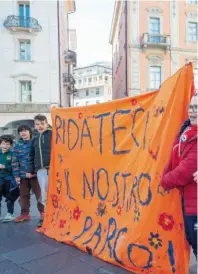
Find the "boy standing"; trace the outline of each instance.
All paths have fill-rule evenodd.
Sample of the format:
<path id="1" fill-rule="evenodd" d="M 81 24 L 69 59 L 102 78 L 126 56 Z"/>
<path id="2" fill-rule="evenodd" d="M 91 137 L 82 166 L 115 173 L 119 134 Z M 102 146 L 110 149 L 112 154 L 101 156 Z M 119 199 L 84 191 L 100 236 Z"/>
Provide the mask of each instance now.
<path id="1" fill-rule="evenodd" d="M 19 201 L 21 208 L 21 215 L 16 218 L 15 221 L 17 223 L 31 220 L 30 219 L 30 194 L 31 188 L 35 195 L 37 202 L 37 207 L 40 214 L 42 216 L 44 212 L 44 206 L 40 203 L 41 195 L 41 191 L 35 174 L 33 174 L 31 178 L 26 178 L 26 174 L 28 170 L 28 163 L 29 155 L 31 140 L 32 132 L 31 128 L 27 125 L 21 125 L 18 129 L 18 133 L 21 138 L 15 146 L 14 145 L 12 160 L 12 172 L 15 179 L 18 184 L 20 184 L 20 197 Z"/>
<path id="2" fill-rule="evenodd" d="M 41 202 L 44 207 L 45 207 L 46 203 L 46 199 L 48 187 L 48 175 L 50 163 L 51 145 L 52 130 L 49 127 L 47 119 L 44 115 L 37 115 L 34 119 L 35 124 L 35 128 L 38 132 L 38 134 L 32 139 L 29 156 L 29 161 L 27 177 L 30 178 L 36 171 L 38 180 L 41 190 Z M 43 221 L 44 213 L 41 217 L 41 219 L 38 224 L 38 227 L 42 227 Z"/>
<path id="3" fill-rule="evenodd" d="M 11 147 L 13 143 L 11 136 L 5 135 L 0 137 L 0 219 L 2 219 L 1 216 L 1 205 L 2 197 L 6 197 L 7 209 L 7 215 L 3 218 L 2 222 L 8 222 L 13 221 L 15 217 L 14 218 L 13 212 L 14 214 L 14 204 L 17 199 L 18 199 L 19 195 L 19 189 L 12 175 L 11 159 L 12 159 Z"/>

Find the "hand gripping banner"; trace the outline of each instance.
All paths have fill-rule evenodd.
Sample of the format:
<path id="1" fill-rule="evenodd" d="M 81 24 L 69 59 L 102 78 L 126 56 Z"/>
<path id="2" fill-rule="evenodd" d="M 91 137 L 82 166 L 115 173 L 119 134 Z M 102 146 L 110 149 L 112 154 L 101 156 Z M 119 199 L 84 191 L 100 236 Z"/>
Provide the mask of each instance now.
<path id="1" fill-rule="evenodd" d="M 186 116 L 186 107 L 190 101 L 193 79 L 192 64 L 182 67 L 174 76 L 163 83 L 159 91 L 154 92 L 134 97 L 91 106 L 65 109 L 52 108 L 53 133 L 50 176 L 46 214 L 42 231 L 46 235 L 57 240 L 77 247 L 87 253 L 136 273 L 169 274 L 188 274 L 189 248 L 185 239 L 181 205 L 181 196 L 179 190 L 165 191 L 160 184 L 161 175 L 170 155 L 173 142 L 178 131 Z"/>

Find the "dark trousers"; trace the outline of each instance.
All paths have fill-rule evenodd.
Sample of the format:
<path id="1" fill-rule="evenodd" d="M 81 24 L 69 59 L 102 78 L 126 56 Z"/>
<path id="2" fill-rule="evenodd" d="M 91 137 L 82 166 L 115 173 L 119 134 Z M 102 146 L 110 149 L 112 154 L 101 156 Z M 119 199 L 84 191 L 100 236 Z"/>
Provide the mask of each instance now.
<path id="1" fill-rule="evenodd" d="M 186 237 L 188 242 L 192 248 L 193 250 L 193 252 L 197 259 L 197 231 L 195 227 L 195 226 L 197 223 L 197 216 L 195 215 L 192 216 L 188 215 L 184 215 L 184 221 Z"/>
<path id="2" fill-rule="evenodd" d="M 14 178 L 10 176 L 7 178 L 0 178 L 0 215 L 1 213 L 1 202 L 3 197 L 5 197 L 6 198 L 7 208 L 8 213 L 13 214 L 14 212 L 14 204 L 17 199 L 18 199 L 19 195 L 19 188 L 15 186 L 14 185 L 13 180 L 14 182 Z"/>
<path id="3" fill-rule="evenodd" d="M 30 179 L 26 178 L 22 178 L 20 184 L 20 196 L 19 203 L 21 207 L 21 215 L 29 215 L 30 209 L 30 192 L 32 188 L 32 191 L 35 195 L 37 201 L 37 205 L 38 211 L 42 214 L 44 211 L 44 207 L 41 203 L 41 190 L 38 181 L 36 177 L 34 177 Z"/>

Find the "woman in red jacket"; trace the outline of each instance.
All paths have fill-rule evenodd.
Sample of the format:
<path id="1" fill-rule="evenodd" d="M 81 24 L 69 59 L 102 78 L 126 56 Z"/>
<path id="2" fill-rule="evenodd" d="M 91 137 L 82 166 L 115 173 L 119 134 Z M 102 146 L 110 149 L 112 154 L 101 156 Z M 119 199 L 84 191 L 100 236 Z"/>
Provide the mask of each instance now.
<path id="1" fill-rule="evenodd" d="M 176 188 L 182 189 L 183 196 L 184 216 L 184 220 L 186 236 L 187 240 L 192 247 L 194 253 L 197 259 L 197 229 L 196 231 L 197 223 L 197 184 L 194 179 L 193 175 L 197 170 L 197 130 L 198 106 L 197 101 L 198 97 L 196 93 L 192 98 L 190 104 L 187 109 L 188 111 L 188 119 L 184 123 L 174 144 L 170 160 L 167 166 L 164 171 L 161 183 L 164 189 L 169 190 Z"/>

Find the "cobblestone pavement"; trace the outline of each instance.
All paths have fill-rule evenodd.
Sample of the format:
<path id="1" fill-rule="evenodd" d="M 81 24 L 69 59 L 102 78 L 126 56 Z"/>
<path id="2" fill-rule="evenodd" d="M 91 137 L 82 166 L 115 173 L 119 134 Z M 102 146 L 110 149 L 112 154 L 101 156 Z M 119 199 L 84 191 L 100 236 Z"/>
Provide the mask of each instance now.
<path id="1" fill-rule="evenodd" d="M 30 222 L 23 224 L 18 224 L 10 223 L 4 224 L 0 223 L 0 274 L 25 274 L 29 273 L 34 274 L 130 274 L 131 272 L 126 271 L 97 259 L 76 249 L 76 248 L 64 245 L 35 232 L 35 228 L 38 216 L 35 204 L 33 200 L 32 213 L 32 219 Z M 190 274 L 196 274 L 195 261 L 192 261 Z M 19 213 L 19 208 L 17 204 L 16 209 L 16 213 Z M 3 214 L 5 214 L 5 206 L 3 206 Z"/>

